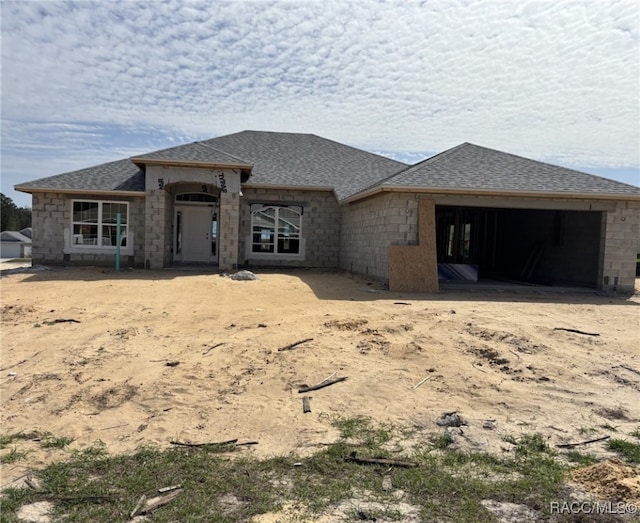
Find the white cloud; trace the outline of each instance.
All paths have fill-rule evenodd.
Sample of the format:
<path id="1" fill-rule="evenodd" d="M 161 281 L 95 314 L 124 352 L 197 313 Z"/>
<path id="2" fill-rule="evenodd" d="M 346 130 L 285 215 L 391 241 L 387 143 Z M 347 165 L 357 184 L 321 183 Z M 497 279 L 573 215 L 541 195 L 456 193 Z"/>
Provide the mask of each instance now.
<path id="1" fill-rule="evenodd" d="M 404 152 L 438 151 L 468 141 L 535 158 L 587 166 L 639 166 L 640 76 L 639 52 L 640 6 L 633 0 L 524 1 L 494 0 L 408 2 L 338 1 L 150 1 L 118 2 L 2 1 L 2 83 L 3 149 L 10 147 L 14 174 L 31 180 L 33 162 L 26 159 L 21 173 L 18 140 L 27 136 L 31 148 L 48 151 L 51 139 L 62 140 L 55 153 L 79 157 L 74 151 L 99 147 L 119 152 L 118 140 L 109 132 L 100 138 L 90 134 L 115 129 L 154 129 L 168 141 L 173 136 L 209 137 L 248 128 L 314 133 L 368 149 Z M 49 126 L 89 126 L 67 136 Z M 50 168 L 59 165 L 44 157 Z"/>

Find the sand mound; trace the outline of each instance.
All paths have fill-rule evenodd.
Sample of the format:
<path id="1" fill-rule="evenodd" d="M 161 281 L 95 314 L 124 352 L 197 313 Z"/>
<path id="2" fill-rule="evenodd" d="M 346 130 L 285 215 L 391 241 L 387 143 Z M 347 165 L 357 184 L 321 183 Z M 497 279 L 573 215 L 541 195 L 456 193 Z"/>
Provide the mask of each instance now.
<path id="1" fill-rule="evenodd" d="M 572 479 L 600 498 L 615 501 L 623 501 L 631 503 L 640 503 L 640 470 L 617 459 L 613 459 L 575 470 L 572 474 Z"/>

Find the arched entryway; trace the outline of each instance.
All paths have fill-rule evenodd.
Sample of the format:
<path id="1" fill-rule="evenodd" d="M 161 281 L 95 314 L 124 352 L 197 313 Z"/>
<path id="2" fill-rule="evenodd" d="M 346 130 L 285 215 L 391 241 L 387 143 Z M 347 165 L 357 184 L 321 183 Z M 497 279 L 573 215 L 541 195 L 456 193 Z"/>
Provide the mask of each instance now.
<path id="1" fill-rule="evenodd" d="M 219 194 L 204 192 L 176 191 L 174 203 L 173 238 L 173 262 L 178 263 L 217 263 L 219 248 Z"/>

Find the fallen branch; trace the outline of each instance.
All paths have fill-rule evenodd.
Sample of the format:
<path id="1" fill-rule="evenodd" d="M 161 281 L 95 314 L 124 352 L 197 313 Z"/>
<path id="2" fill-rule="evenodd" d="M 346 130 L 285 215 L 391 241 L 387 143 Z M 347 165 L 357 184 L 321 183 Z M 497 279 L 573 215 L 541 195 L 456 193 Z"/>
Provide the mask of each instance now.
<path id="1" fill-rule="evenodd" d="M 313 341 L 313 338 L 308 338 L 293 343 L 285 346 L 278 349 L 278 351 L 285 351 L 290 350 L 299 345 L 306 342 Z"/>
<path id="2" fill-rule="evenodd" d="M 43 324 L 48 325 L 53 325 L 53 324 L 69 322 L 76 323 L 82 323 L 78 320 L 74 319 L 53 319 L 55 320 L 51 320 L 43 321 Z"/>
<path id="3" fill-rule="evenodd" d="M 208 348 L 204 353 L 203 351 L 203 355 L 206 355 L 212 350 L 223 345 L 224 343 L 225 342 L 221 342 Z"/>
<path id="4" fill-rule="evenodd" d="M 24 478 L 24 481 L 27 486 L 34 490 L 39 490 L 38 486 L 35 484 L 30 473 L 28 473 L 26 478 Z"/>
<path id="5" fill-rule="evenodd" d="M 579 330 L 570 328 L 561 328 L 557 327 L 559 328 L 555 328 L 552 330 L 560 330 L 574 333 L 586 335 L 591 336 L 600 336 L 600 334 L 598 333 L 592 333 Z"/>
<path id="6" fill-rule="evenodd" d="M 310 401 L 311 397 L 307 396 L 306 396 L 302 398 L 303 409 L 303 413 L 309 413 L 311 412 Z"/>
<path id="7" fill-rule="evenodd" d="M 410 303 L 404 302 L 395 302 L 392 304 L 397 305 L 411 305 Z"/>
<path id="8" fill-rule="evenodd" d="M 429 376 L 427 377 L 426 377 L 418 383 L 415 385 L 414 385 L 413 389 L 416 389 L 426 382 L 430 380 L 432 377 L 433 376 Z"/>
<path id="9" fill-rule="evenodd" d="M 418 467 L 418 464 L 414 462 L 404 461 L 386 458 L 361 458 L 357 457 L 354 451 L 350 456 L 344 457 L 345 461 L 352 462 L 360 464 L 372 464 L 390 466 L 394 466 L 408 468 Z"/>
<path id="10" fill-rule="evenodd" d="M 170 441 L 170 445 L 171 444 L 179 446 L 200 448 L 203 447 L 217 447 L 233 445 L 237 443 L 238 439 L 229 440 L 220 442 L 198 443 L 188 443 L 176 441 Z"/>
<path id="11" fill-rule="evenodd" d="M 134 509 L 133 510 L 130 514 L 130 519 L 132 519 L 138 514 L 140 510 L 144 505 L 146 501 L 146 495 L 142 495 L 138 501 Z"/>
<path id="12" fill-rule="evenodd" d="M 516 356 L 519 361 L 521 359 L 520 355 L 513 351 L 514 350 L 509 349 L 510 352 Z"/>
<path id="13" fill-rule="evenodd" d="M 636 374 L 640 375 L 640 371 L 637 370 L 631 367 L 624 365 L 620 365 L 620 367 Z"/>
<path id="14" fill-rule="evenodd" d="M 181 363 L 178 361 L 170 361 L 166 363 L 165 362 L 165 366 L 171 367 L 175 367 L 179 365 Z"/>
<path id="15" fill-rule="evenodd" d="M 471 364 L 473 368 L 474 367 L 477 370 L 484 373 L 488 373 L 485 370 L 478 368 L 477 364 L 476 364 L 472 362 Z"/>
<path id="16" fill-rule="evenodd" d="M 128 425 L 128 423 L 124 422 L 116 425 L 105 427 L 98 430 L 106 430 L 118 428 L 123 427 Z"/>
<path id="17" fill-rule="evenodd" d="M 340 382 L 344 381 L 348 379 L 348 377 L 340 377 L 330 380 L 326 380 L 316 385 L 311 386 L 303 385 L 299 388 L 298 393 L 303 393 L 321 389 Z"/>
<path id="18" fill-rule="evenodd" d="M 164 496 L 160 496 L 147 500 L 145 505 L 139 512 L 140 515 L 149 514 L 161 507 L 167 504 L 176 498 L 182 491 L 182 489 L 178 489 Z"/>
<path id="19" fill-rule="evenodd" d="M 606 436 L 586 441 L 576 443 L 560 444 L 559 444 L 554 445 L 558 448 L 571 448 L 592 443 L 606 440 L 610 438 L 609 434 Z"/>
<path id="20" fill-rule="evenodd" d="M 176 441 L 170 441 L 170 444 L 186 447 L 195 448 L 209 449 L 216 450 L 223 450 L 227 448 L 232 448 L 244 446 L 250 446 L 259 444 L 257 441 L 251 441 L 239 443 L 237 439 L 230 440 L 221 442 L 199 443 L 188 443 Z"/>
<path id="21" fill-rule="evenodd" d="M 172 485 L 174 486 L 169 486 L 161 488 L 158 489 L 158 493 L 164 493 L 175 490 L 183 487 L 181 486 L 183 485 Z"/>
<path id="22" fill-rule="evenodd" d="M 27 362 L 27 359 L 23 359 L 17 363 L 1 368 L 0 367 L 0 372 L 11 369 L 12 368 Z"/>
<path id="23" fill-rule="evenodd" d="M 336 372 L 334 372 L 326 378 L 320 383 L 322 383 L 327 381 L 337 374 L 337 370 Z"/>

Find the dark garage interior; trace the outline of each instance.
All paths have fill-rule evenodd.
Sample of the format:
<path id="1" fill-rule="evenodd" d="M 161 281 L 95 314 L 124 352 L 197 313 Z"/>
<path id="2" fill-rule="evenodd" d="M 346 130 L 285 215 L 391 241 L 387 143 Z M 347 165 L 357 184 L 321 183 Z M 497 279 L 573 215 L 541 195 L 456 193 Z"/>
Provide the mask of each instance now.
<path id="1" fill-rule="evenodd" d="M 595 288 L 597 284 L 602 230 L 602 211 L 580 211 L 436 206 L 436 235 L 438 264 L 465 264 L 478 265 L 478 279 L 500 280 L 542 285 L 575 285 Z"/>

